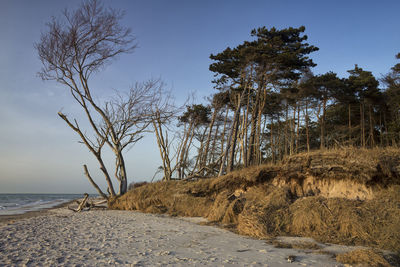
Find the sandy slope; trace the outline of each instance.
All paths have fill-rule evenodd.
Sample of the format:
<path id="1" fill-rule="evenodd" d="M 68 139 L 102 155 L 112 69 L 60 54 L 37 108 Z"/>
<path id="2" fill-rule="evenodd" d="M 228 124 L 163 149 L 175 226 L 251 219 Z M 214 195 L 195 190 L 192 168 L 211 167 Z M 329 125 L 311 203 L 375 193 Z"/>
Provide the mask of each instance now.
<path id="1" fill-rule="evenodd" d="M 275 248 L 261 240 L 250 239 L 216 227 L 199 225 L 189 220 L 136 212 L 124 211 L 91 211 L 79 213 L 74 213 L 64 208 L 59 208 L 48 212 L 43 216 L 24 219 L 8 224 L 0 225 L 0 265 L 26 265 L 30 266 L 45 265 L 75 265 L 102 266 L 119 264 L 130 266 L 163 266 L 167 265 L 178 266 L 315 266 L 340 266 L 330 256 L 326 255 L 301 252 L 296 250 L 290 249 Z M 296 255 L 296 261 L 292 263 L 287 262 L 288 255 Z"/>

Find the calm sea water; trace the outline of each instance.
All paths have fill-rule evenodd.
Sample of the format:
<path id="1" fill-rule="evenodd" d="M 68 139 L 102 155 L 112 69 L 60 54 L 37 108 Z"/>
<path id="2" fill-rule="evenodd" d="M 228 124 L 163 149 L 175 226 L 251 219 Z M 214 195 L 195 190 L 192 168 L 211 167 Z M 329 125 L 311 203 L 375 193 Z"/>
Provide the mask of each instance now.
<path id="1" fill-rule="evenodd" d="M 8 215 L 21 214 L 25 213 L 29 211 L 37 211 L 43 209 L 50 208 L 70 201 L 76 199 L 84 197 L 82 194 L 0 194 L 0 215 Z"/>

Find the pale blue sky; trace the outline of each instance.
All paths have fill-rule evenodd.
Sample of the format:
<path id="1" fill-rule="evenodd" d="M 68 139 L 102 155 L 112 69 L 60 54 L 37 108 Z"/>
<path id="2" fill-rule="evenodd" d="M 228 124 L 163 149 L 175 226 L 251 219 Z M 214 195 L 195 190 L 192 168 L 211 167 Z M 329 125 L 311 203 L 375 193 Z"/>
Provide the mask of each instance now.
<path id="1" fill-rule="evenodd" d="M 394 57 L 400 50 L 400 21 L 399 17 L 400 1 L 317 1 L 267 1 L 204 0 L 200 1 L 148 0 L 137 1 L 105 0 L 104 4 L 127 11 L 123 24 L 131 27 L 140 46 L 133 54 L 122 56 L 93 80 L 92 86 L 101 98 L 110 95 L 112 88 L 125 90 L 136 81 L 142 81 L 152 77 L 161 77 L 173 91 L 178 101 L 182 101 L 189 93 L 195 91 L 199 100 L 213 93 L 211 81 L 213 76 L 208 70 L 210 53 L 219 53 L 228 46 L 233 47 L 250 38 L 251 29 L 262 26 L 279 28 L 305 25 L 309 43 L 320 48 L 312 57 L 318 66 L 312 70 L 317 74 L 333 70 L 343 77 L 356 64 L 379 77 L 387 72 L 396 62 Z M 44 192 L 77 193 L 93 191 L 83 174 L 82 165 L 86 163 L 100 182 L 104 179 L 95 171 L 98 167 L 87 150 L 77 143 L 78 139 L 56 114 L 61 108 L 64 112 L 79 117 L 81 112 L 63 87 L 52 82 L 43 82 L 35 75 L 41 66 L 33 46 L 39 39 L 41 31 L 45 30 L 44 24 L 53 16 L 59 16 L 62 8 L 79 6 L 80 1 L 40 0 L 0 0 L 0 193 L 29 192 L 40 193 Z M 147 137 L 127 153 L 129 181 L 150 179 L 160 164 L 158 152 L 152 137 Z"/>

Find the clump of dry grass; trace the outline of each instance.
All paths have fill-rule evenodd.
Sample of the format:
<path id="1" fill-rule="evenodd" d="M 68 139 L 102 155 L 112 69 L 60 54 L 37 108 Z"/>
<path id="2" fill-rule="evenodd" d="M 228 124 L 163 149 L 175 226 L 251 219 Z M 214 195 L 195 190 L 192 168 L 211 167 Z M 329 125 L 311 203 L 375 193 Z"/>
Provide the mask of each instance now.
<path id="1" fill-rule="evenodd" d="M 383 267 L 390 267 L 391 265 L 383 256 L 382 254 L 376 251 L 369 249 L 358 249 L 349 252 L 337 255 L 336 258 L 337 261 L 346 264 L 357 264 L 358 266 Z"/>
<path id="2" fill-rule="evenodd" d="M 307 197 L 297 200 L 290 208 L 290 212 L 292 216 L 289 231 L 294 234 L 301 236 L 310 236 L 322 241 L 327 242 L 327 240 L 355 245 L 366 242 L 369 243 L 373 241 L 369 233 L 371 226 L 363 223 L 365 216 L 360 206 L 362 204 L 358 201 L 342 199 L 327 199 L 320 197 Z"/>
<path id="3" fill-rule="evenodd" d="M 361 245 L 390 250 L 400 254 L 400 151 L 392 149 L 382 149 L 366 150 L 346 149 L 302 154 L 287 158 L 281 165 L 268 165 L 253 167 L 233 172 L 225 176 L 195 181 L 174 181 L 150 183 L 133 189 L 123 196 L 109 203 L 111 208 L 134 210 L 183 216 L 201 216 L 207 218 L 214 223 L 220 223 L 241 234 L 265 239 L 280 235 L 291 235 L 312 237 L 318 241 L 351 245 Z M 315 179 L 329 179 L 329 183 L 333 183 L 338 179 L 346 179 L 366 185 L 374 190 L 373 199 L 363 200 L 340 198 L 326 198 L 317 195 L 305 197 L 284 186 L 279 187 L 272 185 L 272 181 L 278 179 L 299 179 L 311 173 L 315 175 Z M 241 194 L 235 194 L 239 190 Z"/>
<path id="4" fill-rule="evenodd" d="M 395 185 L 380 191 L 375 199 L 371 200 L 361 201 L 338 198 L 327 199 L 320 197 L 307 197 L 299 199 L 290 206 L 290 211 L 291 221 L 288 225 L 288 232 L 295 235 L 312 237 L 323 242 L 330 242 L 351 245 L 363 245 L 392 250 L 393 251 L 400 251 L 400 224 L 398 223 L 400 218 L 400 186 Z"/>
<path id="5" fill-rule="evenodd" d="M 225 190 L 218 194 L 213 202 L 213 204 L 210 208 L 207 218 L 211 221 L 218 222 L 222 221 L 225 215 L 227 209 L 230 204 L 229 197 L 231 194 L 229 191 Z"/>
<path id="6" fill-rule="evenodd" d="M 259 238 L 264 238 L 278 235 L 284 231 L 284 227 L 287 223 L 286 221 L 288 208 L 291 202 L 291 197 L 288 190 L 270 185 L 271 186 L 260 186 L 249 189 L 246 195 L 246 202 L 243 209 L 243 213 L 239 214 L 237 228 L 239 233 Z"/>
<path id="7" fill-rule="evenodd" d="M 246 200 L 243 198 L 239 198 L 232 201 L 227 208 L 221 222 L 226 225 L 232 225 L 232 224 L 236 226 L 238 223 L 238 218 L 239 214 L 243 211 Z"/>
<path id="8" fill-rule="evenodd" d="M 247 187 L 253 186 L 262 183 L 266 183 L 275 178 L 277 174 L 279 169 L 279 165 L 272 165 L 268 165 L 254 166 L 240 170 L 235 171 L 223 176 L 212 179 L 212 181 L 210 184 L 210 189 L 214 191 L 219 192 L 224 190 L 228 190 L 233 191 L 237 189 L 242 189 L 246 190 Z"/>
<path id="9" fill-rule="evenodd" d="M 150 183 L 133 189 L 123 196 L 110 203 L 110 207 L 115 209 L 134 210 L 153 213 L 168 213 L 172 215 L 189 216 L 205 216 L 207 213 L 212 202 L 210 198 L 206 198 L 202 195 L 208 192 L 207 180 L 197 182 L 196 185 L 189 182 L 180 182 L 174 181 Z"/>

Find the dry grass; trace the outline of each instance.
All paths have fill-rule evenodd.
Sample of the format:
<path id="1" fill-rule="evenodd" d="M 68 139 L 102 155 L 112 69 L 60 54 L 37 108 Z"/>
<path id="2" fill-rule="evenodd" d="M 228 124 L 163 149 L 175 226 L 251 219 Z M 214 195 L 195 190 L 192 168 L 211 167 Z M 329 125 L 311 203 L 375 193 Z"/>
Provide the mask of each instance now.
<path id="1" fill-rule="evenodd" d="M 383 256 L 382 254 L 376 251 L 369 249 L 358 249 L 349 252 L 337 255 L 336 258 L 337 261 L 346 264 L 356 264 L 359 266 L 382 267 L 390 267 L 391 265 Z"/>
<path id="2" fill-rule="evenodd" d="M 318 241 L 350 245 L 360 245 L 400 252 L 400 150 L 390 149 L 359 150 L 354 149 L 346 149 L 302 154 L 287 158 L 281 165 L 265 165 L 236 171 L 222 177 L 182 182 L 176 181 L 151 183 L 133 189 L 110 204 L 111 208 L 134 210 L 183 216 L 201 216 L 216 224 L 222 224 L 241 234 L 266 239 L 279 235 L 291 235 L 312 237 Z M 319 196 L 305 196 L 298 194 L 289 187 L 279 187 L 271 184 L 277 179 L 298 180 L 311 173 L 318 179 L 329 179 L 329 183 L 333 183 L 337 180 L 348 180 L 365 185 L 373 191 L 374 198 L 369 200 L 354 200 L 343 198 L 326 198 Z M 243 194 L 234 194 L 239 191 Z"/>
<path id="3" fill-rule="evenodd" d="M 246 195 L 246 202 L 242 213 L 238 217 L 238 223 L 237 228 L 239 233 L 259 238 L 263 238 L 275 236 L 283 233 L 286 222 L 288 210 L 291 200 L 288 190 L 276 187 L 271 185 L 269 186 L 259 186 L 249 189 Z"/>
<path id="4" fill-rule="evenodd" d="M 291 222 L 288 226 L 288 232 L 295 235 L 313 237 L 322 242 L 331 242 L 352 245 L 361 245 L 370 246 L 387 249 L 394 251 L 400 251 L 400 224 L 398 223 L 400 219 L 400 186 L 397 185 L 381 191 L 376 198 L 372 200 L 360 201 L 336 198 L 332 199 L 327 199 L 319 197 L 308 197 L 299 199 L 290 206 Z"/>
<path id="5" fill-rule="evenodd" d="M 265 183 L 275 178 L 279 170 L 279 165 L 262 165 L 260 166 L 253 166 L 245 169 L 239 170 L 217 178 L 212 179 L 212 181 L 210 185 L 212 189 L 218 192 L 227 189 L 231 190 L 242 189 L 246 190 L 247 187 L 253 186 L 261 183 Z"/>
<path id="6" fill-rule="evenodd" d="M 368 149 L 346 148 L 344 149 L 336 149 L 332 150 L 316 151 L 308 153 L 303 153 L 288 157 L 282 163 L 282 170 L 279 175 L 283 178 L 290 179 L 303 178 L 307 174 L 313 175 L 317 178 L 322 179 L 332 178 L 337 179 L 346 179 L 356 181 L 363 184 L 384 186 L 395 183 L 399 183 L 398 176 L 400 169 L 399 163 L 400 161 L 400 150 L 395 148 L 382 148 Z"/>
<path id="7" fill-rule="evenodd" d="M 212 199 L 204 197 L 204 196 L 208 191 L 209 180 L 203 180 L 195 184 L 190 182 L 179 182 L 175 181 L 150 183 L 131 190 L 122 197 L 115 200 L 109 205 L 114 209 L 135 210 L 152 213 L 168 213 L 172 215 L 187 216 L 204 216 L 208 211 L 212 203 Z"/>

